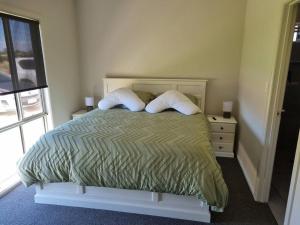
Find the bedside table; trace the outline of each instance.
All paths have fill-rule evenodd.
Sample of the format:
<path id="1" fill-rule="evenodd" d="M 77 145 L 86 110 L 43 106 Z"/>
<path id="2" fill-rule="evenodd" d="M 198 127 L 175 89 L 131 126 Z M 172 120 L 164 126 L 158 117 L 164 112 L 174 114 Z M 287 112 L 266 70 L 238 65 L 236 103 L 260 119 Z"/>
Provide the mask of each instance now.
<path id="1" fill-rule="evenodd" d="M 74 119 L 72 120 L 77 119 L 81 117 L 86 113 L 87 113 L 87 110 L 83 109 L 81 110 L 80 110 L 76 112 L 75 111 L 72 115 L 72 119 Z"/>
<path id="2" fill-rule="evenodd" d="M 207 118 L 210 124 L 211 129 L 212 133 L 212 143 L 215 150 L 215 152 L 216 156 L 223 157 L 229 157 L 233 158 L 234 156 L 234 144 L 235 134 L 237 122 L 234 117 L 228 118 L 223 118 L 222 116 L 208 115 Z"/>

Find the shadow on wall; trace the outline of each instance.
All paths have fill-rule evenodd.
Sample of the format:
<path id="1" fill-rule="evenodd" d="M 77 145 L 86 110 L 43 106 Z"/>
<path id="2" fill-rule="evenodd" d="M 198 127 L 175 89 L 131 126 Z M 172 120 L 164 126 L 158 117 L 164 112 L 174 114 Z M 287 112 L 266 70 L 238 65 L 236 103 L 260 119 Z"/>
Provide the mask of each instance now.
<path id="1" fill-rule="evenodd" d="M 260 139 L 258 137 L 248 124 L 248 123 L 243 116 L 242 114 L 239 119 L 239 141 L 243 146 L 246 149 L 248 156 L 252 163 L 255 169 L 258 171 L 258 170 L 260 163 L 261 156 L 264 149 L 264 143 L 261 143 Z"/>
<path id="2" fill-rule="evenodd" d="M 172 5 L 166 3 L 160 2 L 159 7 L 154 7 L 156 4 L 151 5 L 138 3 L 139 4 L 129 4 L 126 2 L 110 3 L 108 9 L 110 13 L 109 18 L 104 25 L 99 28 L 101 32 L 101 37 L 98 37 L 97 49 L 102 49 L 98 53 L 99 58 L 101 58 L 101 64 L 108 65 L 112 68 L 124 68 L 134 71 L 147 71 L 148 74 L 171 74 L 175 71 L 182 71 L 193 68 L 209 68 L 214 65 L 215 61 L 219 62 L 218 67 L 229 67 L 223 60 L 228 60 L 228 52 L 222 52 L 225 43 L 229 45 L 233 44 L 234 37 L 230 35 L 223 37 L 220 42 L 220 34 L 223 30 L 230 34 L 230 28 L 234 30 L 234 27 L 228 27 L 227 20 L 217 20 L 210 19 L 210 25 L 205 27 L 205 32 L 195 32 L 195 26 L 200 19 L 207 20 L 207 15 L 200 16 L 197 12 L 197 7 L 193 7 L 188 4 L 184 4 L 180 1 L 173 1 Z M 239 49 L 238 48 L 229 53 L 238 55 Z M 137 12 L 144 12 L 143 17 Z M 220 51 L 212 51 L 212 49 L 220 49 Z M 215 5 L 211 3 L 211 8 Z"/>
<path id="3" fill-rule="evenodd" d="M 125 1 L 120 2 L 112 1 L 93 1 L 89 4 L 79 0 L 78 6 L 80 38 L 81 46 L 81 71 L 84 75 L 82 82 L 82 95 L 103 96 L 102 79 L 105 75 L 116 74 L 123 77 L 136 74 L 142 77 L 152 77 L 161 78 L 161 75 L 175 78 L 179 77 L 204 78 L 209 80 L 207 98 L 207 113 L 221 114 L 223 100 L 236 100 L 242 40 L 244 11 L 245 1 L 231 0 L 231 4 L 214 1 L 189 1 L 188 4 L 180 0 L 152 1 Z"/>

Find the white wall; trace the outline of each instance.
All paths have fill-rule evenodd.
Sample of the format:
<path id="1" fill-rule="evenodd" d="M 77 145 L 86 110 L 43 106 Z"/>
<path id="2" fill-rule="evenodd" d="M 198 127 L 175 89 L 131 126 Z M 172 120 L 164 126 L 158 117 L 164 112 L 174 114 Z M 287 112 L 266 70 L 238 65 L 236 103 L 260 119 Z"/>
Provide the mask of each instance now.
<path id="1" fill-rule="evenodd" d="M 76 0 L 80 41 L 80 56 L 82 97 L 86 95 L 102 96 L 102 78 L 110 74 L 127 76 L 152 77 L 171 77 L 202 78 L 209 79 L 208 87 L 207 108 L 207 113 L 221 113 L 221 104 L 223 100 L 235 100 L 237 95 L 244 19 L 245 0 L 229 0 L 225 1 L 217 0 L 120 0 Z"/>
<path id="2" fill-rule="evenodd" d="M 259 174 L 259 168 L 260 160 L 265 143 L 266 136 L 267 116 L 269 108 L 270 96 L 271 88 L 275 70 L 277 53 L 278 48 L 285 3 L 290 2 L 287 0 L 248 0 L 246 10 L 245 27 L 239 83 L 238 99 L 239 109 L 240 143 L 244 146 L 249 158 Z"/>
<path id="3" fill-rule="evenodd" d="M 80 88 L 78 58 L 78 45 L 77 41 L 78 35 L 76 28 L 76 23 L 74 3 L 72 0 L 4 0 L 0 0 L 0 9 L 14 13 L 36 18 L 40 20 L 43 39 L 43 43 L 46 65 L 46 69 L 52 108 L 53 118 L 53 122 L 55 126 L 69 120 L 73 111 L 77 110 L 81 102 L 79 90 Z"/>

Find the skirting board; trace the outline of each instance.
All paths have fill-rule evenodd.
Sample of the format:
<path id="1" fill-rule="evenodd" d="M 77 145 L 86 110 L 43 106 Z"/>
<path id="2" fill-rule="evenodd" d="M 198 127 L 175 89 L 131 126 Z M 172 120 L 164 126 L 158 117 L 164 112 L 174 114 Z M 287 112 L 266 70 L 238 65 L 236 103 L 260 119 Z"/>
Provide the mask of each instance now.
<path id="1" fill-rule="evenodd" d="M 216 151 L 215 154 L 217 157 L 223 157 L 230 158 L 234 158 L 234 153 L 232 152 L 220 152 Z"/>
<path id="2" fill-rule="evenodd" d="M 165 193 L 160 193 L 144 191 L 101 187 L 81 186 L 71 183 L 52 183 L 44 185 L 38 184 L 36 186 L 35 202 L 37 203 L 79 207 L 109 210 L 123 212 L 142 214 L 181 219 L 205 222 L 210 222 L 210 214 L 209 207 L 205 205 L 198 199 L 192 196 L 183 196 Z"/>
<path id="3" fill-rule="evenodd" d="M 239 142 L 237 156 L 238 161 L 242 169 L 244 175 L 246 179 L 253 196 L 255 200 L 257 199 L 256 196 L 256 192 L 257 176 L 257 171 L 254 166 L 247 153 L 243 145 Z"/>

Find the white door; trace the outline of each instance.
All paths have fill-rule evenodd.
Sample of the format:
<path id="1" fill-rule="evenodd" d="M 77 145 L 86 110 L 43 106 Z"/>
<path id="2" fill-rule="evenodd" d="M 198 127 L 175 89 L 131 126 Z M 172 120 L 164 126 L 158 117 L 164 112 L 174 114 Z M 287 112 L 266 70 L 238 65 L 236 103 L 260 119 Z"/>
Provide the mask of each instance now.
<path id="1" fill-rule="evenodd" d="M 296 153 L 293 170 L 289 194 L 285 219 L 284 225 L 299 225 L 300 223 L 300 135 L 299 133 L 298 143 Z"/>

